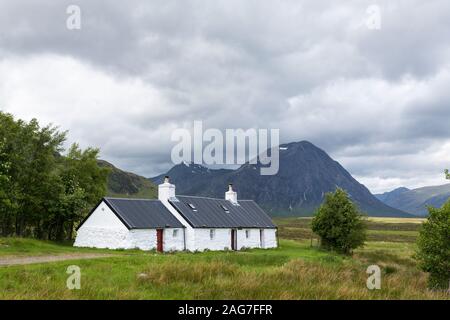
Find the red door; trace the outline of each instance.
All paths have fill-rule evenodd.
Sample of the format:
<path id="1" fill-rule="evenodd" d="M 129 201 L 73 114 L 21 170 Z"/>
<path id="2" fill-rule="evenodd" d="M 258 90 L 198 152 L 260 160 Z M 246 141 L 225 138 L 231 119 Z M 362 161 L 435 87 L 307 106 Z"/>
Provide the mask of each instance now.
<path id="1" fill-rule="evenodd" d="M 233 250 L 237 250 L 236 237 L 236 231 L 237 230 L 233 229 L 231 231 L 231 249 Z"/>
<path id="2" fill-rule="evenodd" d="M 159 252 L 163 252 L 163 229 L 157 229 L 157 251 Z"/>

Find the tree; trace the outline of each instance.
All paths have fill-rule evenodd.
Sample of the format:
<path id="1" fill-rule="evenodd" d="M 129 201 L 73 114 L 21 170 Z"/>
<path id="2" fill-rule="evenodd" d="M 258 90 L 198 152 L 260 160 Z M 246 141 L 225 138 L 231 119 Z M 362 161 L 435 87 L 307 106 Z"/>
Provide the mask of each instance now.
<path id="1" fill-rule="evenodd" d="M 13 165 L 14 155 L 12 151 L 13 144 L 10 142 L 12 137 L 16 136 L 18 131 L 18 124 L 13 119 L 11 115 L 0 112 L 0 193 L 0 223 L 1 235 L 4 236 L 10 235 L 13 230 L 13 224 L 16 214 L 17 204 L 15 190 L 15 181 L 12 173 L 13 171 Z"/>
<path id="2" fill-rule="evenodd" d="M 324 203 L 321 205 L 312 221 L 312 231 L 321 237 L 321 246 L 327 249 L 335 250 L 345 254 L 350 254 L 354 249 L 363 245 L 366 238 L 366 226 L 362 216 L 356 207 L 349 198 L 346 192 L 339 188 L 334 192 L 326 194 Z"/>
<path id="3" fill-rule="evenodd" d="M 83 151 L 79 148 L 78 144 L 73 144 L 69 150 L 67 156 L 63 158 L 63 165 L 60 174 L 61 179 L 64 190 L 60 197 L 61 210 L 59 214 L 60 220 L 64 220 L 68 238 L 71 239 L 73 231 L 75 225 L 83 219 L 88 212 L 89 208 L 95 205 L 106 193 L 106 187 L 107 177 L 110 172 L 108 168 L 103 168 L 98 165 L 98 159 L 99 149 L 89 148 Z M 60 238 L 61 230 L 57 234 L 57 238 Z M 61 224 L 56 224 L 61 228 Z"/>
<path id="4" fill-rule="evenodd" d="M 56 163 L 56 155 L 63 151 L 62 145 L 65 140 L 66 132 L 58 132 L 57 128 L 50 125 L 41 128 L 37 120 L 33 118 L 28 124 L 18 119 L 17 123 L 19 128 L 16 135 L 10 138 L 10 143 L 14 146 L 10 149 L 13 157 L 11 170 L 11 174 L 15 183 L 16 193 L 17 196 L 16 201 L 18 208 L 15 218 L 15 232 L 17 236 L 36 236 L 40 238 L 44 230 L 42 230 L 42 223 L 46 217 L 52 210 L 52 206 L 57 198 L 57 193 L 55 193 L 55 185 L 57 178 L 55 173 Z"/>
<path id="5" fill-rule="evenodd" d="M 106 193 L 106 182 L 108 171 L 97 164 L 99 149 L 89 148 L 83 151 L 75 143 L 70 149 L 66 156 L 62 155 L 66 132 L 61 132 L 52 125 L 41 127 L 35 118 L 28 122 L 20 120 L 15 120 L 12 115 L 0 112 L 0 234 L 4 236 L 16 235 L 61 240 L 65 238 L 71 238 L 74 227 L 87 213 L 88 209 L 101 199 Z"/>
<path id="6" fill-rule="evenodd" d="M 5 151 L 5 145 L 4 141 L 0 141 L 0 224 L 0 234 L 5 237 L 10 232 L 9 227 L 10 225 L 11 213 L 13 210 L 13 205 L 10 199 L 9 190 L 9 186 L 11 179 L 9 172 L 11 165 L 9 161 L 8 156 Z"/>
<path id="7" fill-rule="evenodd" d="M 424 271 L 429 273 L 429 287 L 433 289 L 444 289 L 449 287 L 450 277 L 450 200 L 440 208 L 428 207 L 429 213 L 426 223 L 425 221 L 421 228 L 417 243 L 417 248 L 416 258 L 418 259 L 420 268 Z"/>
<path id="8" fill-rule="evenodd" d="M 448 169 L 445 170 L 446 179 L 450 179 L 450 173 Z"/>

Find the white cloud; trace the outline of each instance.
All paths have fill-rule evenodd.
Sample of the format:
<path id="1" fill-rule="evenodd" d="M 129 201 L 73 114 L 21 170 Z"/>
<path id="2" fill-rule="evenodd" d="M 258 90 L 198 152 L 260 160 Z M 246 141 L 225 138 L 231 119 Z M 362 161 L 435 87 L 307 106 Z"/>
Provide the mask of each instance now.
<path id="1" fill-rule="evenodd" d="M 70 129 L 69 143 L 77 141 L 84 147 L 91 146 L 100 146 L 102 150 L 102 157 L 115 160 L 125 165 L 127 159 L 139 158 L 143 163 L 146 158 L 161 157 L 169 151 L 170 132 L 177 127 L 175 123 L 176 115 L 183 114 L 186 110 L 167 100 L 163 93 L 138 78 L 115 77 L 115 75 L 82 63 L 72 58 L 52 55 L 45 55 L 26 59 L 20 58 L 0 61 L 0 104 L 5 111 L 13 113 L 16 117 L 28 120 L 38 118 L 42 124 L 53 123 L 63 130 Z M 152 164 L 149 159 L 147 165 L 141 168 L 148 171 Z"/>

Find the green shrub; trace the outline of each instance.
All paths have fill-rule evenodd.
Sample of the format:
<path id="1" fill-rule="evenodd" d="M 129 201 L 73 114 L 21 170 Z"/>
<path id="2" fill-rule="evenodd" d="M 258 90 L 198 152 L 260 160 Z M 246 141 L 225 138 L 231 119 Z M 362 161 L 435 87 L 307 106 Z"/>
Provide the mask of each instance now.
<path id="1" fill-rule="evenodd" d="M 418 247 L 416 257 L 419 261 L 419 265 L 422 270 L 429 273 L 429 287 L 435 289 L 443 289 L 448 288 L 450 280 L 450 201 L 448 201 L 441 209 L 429 207 L 429 215 L 427 221 L 422 226 L 417 243 Z"/>
<path id="2" fill-rule="evenodd" d="M 347 254 L 351 253 L 354 249 L 363 245 L 366 238 L 366 226 L 362 216 L 354 204 L 353 204 L 344 190 L 339 188 L 333 193 L 328 193 L 323 204 L 321 205 L 312 221 L 312 229 L 321 239 L 321 246 L 327 249 L 336 251 Z"/>

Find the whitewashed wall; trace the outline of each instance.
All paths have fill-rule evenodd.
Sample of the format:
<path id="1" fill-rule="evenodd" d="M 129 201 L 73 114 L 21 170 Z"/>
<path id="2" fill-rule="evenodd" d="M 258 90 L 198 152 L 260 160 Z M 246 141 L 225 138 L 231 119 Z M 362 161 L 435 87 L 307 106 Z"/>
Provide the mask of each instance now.
<path id="1" fill-rule="evenodd" d="M 129 231 L 129 236 L 126 243 L 123 244 L 126 249 L 132 249 L 151 250 L 156 249 L 157 239 L 156 233 L 156 229 L 134 229 Z"/>
<path id="2" fill-rule="evenodd" d="M 215 228 L 217 229 L 210 229 L 196 228 L 195 231 L 195 250 L 202 251 L 207 250 L 205 249 L 212 250 L 231 250 L 231 229 Z M 212 240 L 210 237 L 210 230 L 214 230 L 214 237 Z"/>
<path id="3" fill-rule="evenodd" d="M 126 227 L 103 201 L 85 222 L 78 230 L 74 245 L 77 247 L 87 247 L 106 248 L 113 249 L 126 248 L 129 240 L 129 231 Z"/>
<path id="4" fill-rule="evenodd" d="M 89 227 L 81 228 L 78 230 L 74 245 L 76 247 L 106 248 L 111 249 L 119 249 L 124 248 L 127 241 L 128 234 L 128 230 L 116 230 L 103 228 Z"/>
<path id="5" fill-rule="evenodd" d="M 276 233 L 277 231 L 277 229 L 264 229 L 264 248 L 275 248 L 278 246 Z"/>
<path id="6" fill-rule="evenodd" d="M 259 229 L 242 229 L 237 231 L 237 246 L 238 250 L 244 248 L 259 248 L 261 247 L 260 236 L 260 229 Z M 246 231 L 248 230 L 249 234 L 249 238 L 246 237 Z"/>
<path id="7" fill-rule="evenodd" d="M 195 230 L 191 226 L 179 213 L 169 202 L 167 197 L 166 199 L 165 195 L 163 198 L 160 193 L 160 195 L 159 199 L 168 210 L 176 217 L 178 221 L 183 224 L 184 228 L 186 245 L 183 244 L 183 249 L 185 249 L 189 251 L 194 251 L 198 249 L 196 249 L 195 238 Z"/>
<path id="8" fill-rule="evenodd" d="M 126 227 L 106 204 L 106 203 L 102 202 L 83 224 L 81 228 L 92 227 L 97 227 L 111 229 L 127 229 Z"/>
<path id="9" fill-rule="evenodd" d="M 157 247 L 157 229 L 135 229 L 130 231 L 127 248 L 135 248 L 143 250 L 155 250 Z M 182 228 L 166 228 L 163 232 L 163 251 L 167 252 L 172 251 L 180 251 L 184 250 L 184 236 Z M 174 236 L 174 230 L 178 230 L 176 236 Z"/>
<path id="10" fill-rule="evenodd" d="M 210 229 L 204 228 L 193 229 L 195 233 L 194 238 L 195 239 L 194 244 L 195 250 L 202 251 L 207 250 L 224 250 L 228 249 L 231 250 L 231 229 L 215 229 L 215 236 L 213 240 L 210 239 Z M 249 229 L 243 229 L 237 230 L 237 249 L 239 250 L 243 248 L 261 248 L 260 229 L 255 229 L 251 228 Z M 277 247 L 276 229 L 264 229 L 264 248 L 273 248 Z M 249 237 L 246 236 L 246 230 L 249 230 Z"/>
<path id="11" fill-rule="evenodd" d="M 92 214 L 79 229 L 75 241 L 74 246 L 79 247 L 89 247 L 115 249 L 132 249 L 151 250 L 156 249 L 157 243 L 157 234 L 156 229 L 135 229 L 129 230 L 117 217 L 105 203 L 101 203 Z M 184 236 L 182 228 L 177 229 L 178 231 L 176 238 L 173 233 L 174 228 L 164 229 L 163 240 L 163 250 L 167 251 L 184 250 Z"/>
<path id="12" fill-rule="evenodd" d="M 90 247 L 116 249 L 132 249 L 137 248 L 143 250 L 151 250 L 156 249 L 156 229 L 128 230 L 126 227 L 109 208 L 105 203 L 101 203 L 98 207 L 80 228 L 77 233 L 74 246 L 81 247 Z M 176 237 L 173 234 L 173 228 L 164 229 L 163 240 L 163 247 L 164 251 L 180 251 L 185 249 L 190 251 L 219 250 L 231 249 L 231 229 L 217 228 L 215 230 L 214 238 L 210 239 L 210 229 L 204 228 L 193 229 L 178 213 L 168 202 L 167 204 L 168 208 L 183 224 L 187 226 L 184 230 L 180 228 Z M 260 248 L 260 229 L 242 229 L 237 231 L 237 248 Z M 277 247 L 276 229 L 264 229 L 264 248 L 272 248 Z M 246 238 L 245 230 L 250 230 L 249 238 Z"/>
<path id="13" fill-rule="evenodd" d="M 180 228 L 174 229 L 176 228 L 166 228 L 168 229 L 164 229 L 163 238 L 163 250 L 167 252 L 170 251 L 181 251 L 185 249 L 184 242 L 184 229 Z M 175 237 L 174 235 L 174 230 L 178 231 Z"/>

